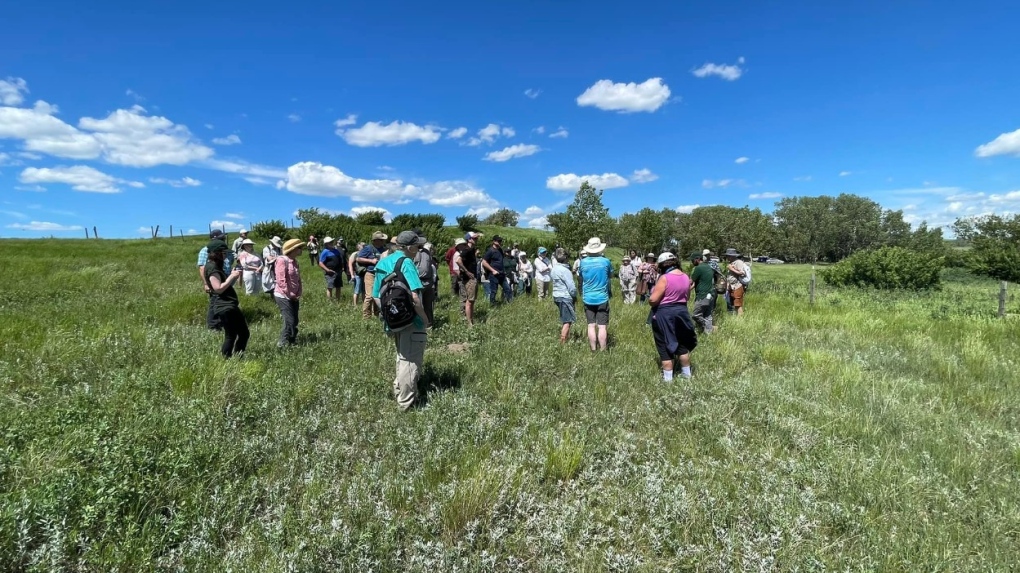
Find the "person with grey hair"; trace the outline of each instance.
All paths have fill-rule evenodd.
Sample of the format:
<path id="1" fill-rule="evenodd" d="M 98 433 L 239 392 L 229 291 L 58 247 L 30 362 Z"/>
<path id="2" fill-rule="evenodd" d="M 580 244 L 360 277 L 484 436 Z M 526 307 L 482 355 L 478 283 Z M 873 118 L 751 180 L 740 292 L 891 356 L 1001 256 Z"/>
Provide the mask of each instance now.
<path id="1" fill-rule="evenodd" d="M 567 255 L 565 249 L 557 248 L 554 253 L 554 259 L 550 273 L 553 300 L 559 311 L 561 326 L 559 342 L 562 344 L 567 342 L 572 324 L 576 321 L 576 314 L 574 308 L 577 297 L 577 290 L 572 271 L 567 265 Z"/>

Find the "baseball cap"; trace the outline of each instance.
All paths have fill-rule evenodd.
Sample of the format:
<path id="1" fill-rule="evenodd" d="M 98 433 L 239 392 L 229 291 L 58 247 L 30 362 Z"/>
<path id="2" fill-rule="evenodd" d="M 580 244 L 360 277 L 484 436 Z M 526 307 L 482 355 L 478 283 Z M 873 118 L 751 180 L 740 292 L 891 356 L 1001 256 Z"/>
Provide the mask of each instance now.
<path id="1" fill-rule="evenodd" d="M 461 238 L 457 238 L 454 243 L 454 246 L 457 246 L 465 244 L 467 242 L 465 239 Z"/>
<path id="2" fill-rule="evenodd" d="M 503 239 L 501 236 L 497 235 L 494 235 L 492 239 L 493 242 L 497 242 L 502 243 Z"/>
<path id="3" fill-rule="evenodd" d="M 419 235 L 413 231 L 403 231 L 397 235 L 395 240 L 398 245 L 402 246 L 423 245 L 427 242 L 426 238 Z"/>
<path id="4" fill-rule="evenodd" d="M 219 238 L 225 236 L 225 233 L 220 229 L 213 229 L 209 234 L 210 239 L 214 239 Z"/>
<path id="5" fill-rule="evenodd" d="M 210 241 L 207 245 L 207 251 L 210 253 L 221 251 L 228 251 L 229 248 L 225 241 L 217 238 Z"/>

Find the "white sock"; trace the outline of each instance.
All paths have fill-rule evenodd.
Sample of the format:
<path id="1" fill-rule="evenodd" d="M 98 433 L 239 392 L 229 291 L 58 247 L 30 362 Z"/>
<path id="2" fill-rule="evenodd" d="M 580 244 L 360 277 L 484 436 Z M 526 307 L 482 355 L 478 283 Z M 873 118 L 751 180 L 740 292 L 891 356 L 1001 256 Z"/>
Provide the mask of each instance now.
<path id="1" fill-rule="evenodd" d="M 671 381 L 673 378 L 673 370 L 663 370 L 663 380 L 666 381 Z"/>
<path id="2" fill-rule="evenodd" d="M 686 366 L 682 367 L 682 376 L 686 378 L 690 378 L 691 376 L 691 367 L 689 366 Z"/>

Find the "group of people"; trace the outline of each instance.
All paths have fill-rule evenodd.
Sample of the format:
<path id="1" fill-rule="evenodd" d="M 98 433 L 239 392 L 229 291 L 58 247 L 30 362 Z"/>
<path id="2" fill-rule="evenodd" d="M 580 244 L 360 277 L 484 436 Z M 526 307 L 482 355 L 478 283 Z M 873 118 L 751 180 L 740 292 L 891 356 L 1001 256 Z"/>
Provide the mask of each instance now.
<path id="1" fill-rule="evenodd" d="M 474 325 L 474 308 L 480 283 L 490 303 L 495 304 L 501 288 L 504 303 L 535 289 L 539 298 L 552 298 L 561 322 L 559 341 L 566 344 L 576 317 L 575 309 L 579 298 L 584 308 L 590 350 L 607 350 L 613 277 L 618 277 L 625 304 L 649 303 L 649 322 L 665 380 L 673 380 L 674 365 L 679 364 L 682 377 L 691 377 L 690 354 L 697 344 L 697 331 L 712 333 L 716 300 L 723 295 L 731 312 L 743 313 L 743 294 L 750 281 L 751 268 L 734 249 L 726 250 L 727 268 L 720 267 L 720 260 L 707 250 L 691 255 L 692 271 L 688 277 L 674 252 L 650 253 L 641 262 L 634 250 L 624 257 L 617 272 L 605 254 L 606 244 L 597 237 L 590 238 L 571 267 L 566 250 L 558 247 L 550 258 L 546 248 L 539 247 L 533 260 L 516 246 L 504 249 L 502 236 L 494 236 L 484 254 L 477 246 L 482 234 L 470 231 L 444 254 L 454 293 L 458 296 L 467 325 Z M 268 293 L 280 309 L 282 328 L 277 344 L 280 349 L 297 343 L 300 301 L 303 291 L 298 262 L 303 250 L 309 250 L 309 262 L 323 270 L 327 299 L 339 301 L 344 277 L 354 284 L 354 305 L 361 305 L 363 318 L 380 317 L 397 350 L 397 370 L 392 389 L 401 409 L 410 409 L 419 398 L 417 387 L 429 330 L 434 325 L 434 306 L 438 293 L 438 261 L 432 254 L 432 246 L 419 230 L 405 231 L 392 238 L 380 231 L 348 253 L 343 239 L 309 237 L 309 241 L 272 237 L 260 256 L 254 253 L 254 243 L 243 229 L 230 247 L 222 230 L 211 231 L 209 243 L 199 252 L 198 266 L 204 290 L 209 295 L 208 326 L 225 332 L 221 352 L 226 358 L 245 352 L 250 335 L 234 285 L 241 280 L 246 294 Z M 414 318 L 397 328 L 390 328 L 389 315 L 400 311 L 382 295 L 395 276 L 409 293 L 408 303 Z"/>

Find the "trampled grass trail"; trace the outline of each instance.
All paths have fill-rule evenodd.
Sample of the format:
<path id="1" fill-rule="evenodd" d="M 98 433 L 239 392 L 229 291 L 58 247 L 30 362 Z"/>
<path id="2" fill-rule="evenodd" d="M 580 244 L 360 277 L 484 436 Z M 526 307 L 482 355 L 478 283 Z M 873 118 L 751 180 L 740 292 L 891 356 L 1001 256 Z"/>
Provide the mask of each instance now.
<path id="1" fill-rule="evenodd" d="M 948 272 L 943 292 L 886 294 L 820 288 L 815 306 L 807 304 L 808 267 L 757 265 L 745 318 L 722 317 L 720 332 L 700 339 L 692 382 L 662 383 L 643 307 L 612 302 L 611 351 L 593 356 L 583 339 L 583 323 L 575 326 L 575 342 L 559 347 L 555 307 L 531 298 L 495 308 L 480 303 L 481 324 L 468 330 L 442 284 L 441 326 L 430 336 L 424 384 L 430 388 L 427 408 L 401 415 L 390 397 L 395 352 L 376 321 L 362 321 L 350 304 L 327 305 L 320 273 L 305 264 L 300 346 L 282 353 L 274 349 L 280 318 L 271 300 L 241 297 L 253 334 L 246 358 L 224 362 L 217 353 L 220 336 L 203 328 L 206 301 L 193 264 L 200 240 L 146 241 L 4 241 L 1 248 L 9 281 L 0 292 L 0 381 L 0 569 L 7 571 L 91 570 L 284 571 L 676 571 L 790 570 L 1009 571 L 1020 561 L 1020 319 L 995 319 L 996 284 Z"/>

